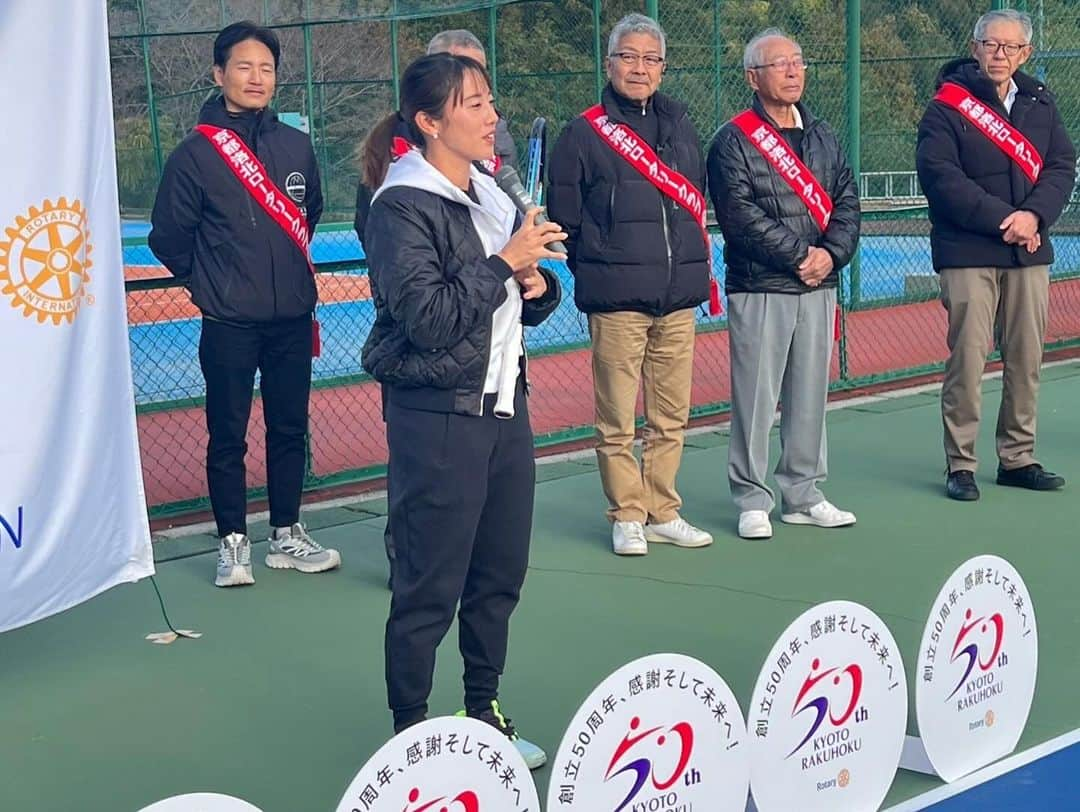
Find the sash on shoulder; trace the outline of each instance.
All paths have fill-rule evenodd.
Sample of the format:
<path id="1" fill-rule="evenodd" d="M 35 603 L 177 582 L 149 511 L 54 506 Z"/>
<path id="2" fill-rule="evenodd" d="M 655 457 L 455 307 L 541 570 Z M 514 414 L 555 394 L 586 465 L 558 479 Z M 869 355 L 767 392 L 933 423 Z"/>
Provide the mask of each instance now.
<path id="1" fill-rule="evenodd" d="M 194 129 L 205 136 L 243 187 L 281 229 L 285 232 L 300 251 L 314 278 L 315 272 L 310 257 L 309 244 L 310 236 L 306 217 L 292 200 L 278 188 L 270 178 L 264 166 L 238 135 L 228 129 L 200 123 Z M 313 317 L 312 330 L 312 357 L 318 357 L 322 353 L 319 321 Z"/>
<path id="2" fill-rule="evenodd" d="M 702 194 L 693 183 L 680 173 L 666 166 L 647 143 L 633 132 L 619 123 L 611 121 L 606 114 L 602 105 L 597 104 L 582 114 L 602 140 L 661 192 L 691 214 L 700 227 L 705 244 L 710 271 L 709 314 L 715 316 L 722 315 L 719 287 L 713 274 L 712 244 L 706 229 L 706 203 Z"/>
<path id="3" fill-rule="evenodd" d="M 951 82 L 944 82 L 934 99 L 957 111 L 967 119 L 970 123 L 1013 161 L 1033 184 L 1037 182 L 1043 165 L 1043 159 L 1040 153 L 1028 139 L 995 111 L 986 106 L 961 85 Z"/>
<path id="4" fill-rule="evenodd" d="M 835 205 L 826 190 L 779 133 L 753 109 L 747 109 L 732 119 L 733 124 L 740 129 L 754 147 L 799 197 L 807 208 L 808 212 L 823 233 L 827 230 Z M 834 312 L 834 340 L 839 341 L 842 335 L 839 303 Z"/>
<path id="5" fill-rule="evenodd" d="M 767 122 L 752 109 L 748 109 L 733 118 L 732 123 L 741 130 L 750 142 L 806 205 L 808 212 L 822 232 L 826 231 L 833 212 L 833 201 L 817 179 L 790 147 L 786 140 Z"/>

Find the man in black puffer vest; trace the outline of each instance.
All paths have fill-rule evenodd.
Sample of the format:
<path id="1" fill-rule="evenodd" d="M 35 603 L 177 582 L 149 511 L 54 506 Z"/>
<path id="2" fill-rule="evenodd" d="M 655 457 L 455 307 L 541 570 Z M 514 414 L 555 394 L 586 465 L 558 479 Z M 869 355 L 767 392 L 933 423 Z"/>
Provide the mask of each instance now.
<path id="1" fill-rule="evenodd" d="M 996 430 L 999 484 L 1041 490 L 1063 488 L 1064 478 L 1044 470 L 1034 456 L 1038 388 L 1049 299 L 1049 265 L 1055 259 L 1047 232 L 1067 203 L 1074 181 L 1075 154 L 1052 95 L 1042 83 L 1018 71 L 1031 55 L 1032 22 L 1028 15 L 1011 9 L 986 13 L 976 22 L 971 57 L 946 63 L 939 75 L 938 94 L 926 110 L 918 130 L 917 169 L 930 209 L 932 260 L 940 276 L 941 298 L 948 313 L 948 358 L 942 392 L 947 497 L 964 501 L 978 500 L 975 445 L 980 420 L 981 380 L 991 342 L 996 335 L 1004 366 L 1003 391 Z"/>
<path id="2" fill-rule="evenodd" d="M 840 269 L 854 256 L 859 234 L 860 210 L 856 183 L 834 132 L 802 103 L 806 66 L 801 47 L 774 27 L 752 39 L 743 53 L 746 78 L 755 93 L 752 107 L 723 126 L 712 141 L 708 158 L 710 195 L 724 236 L 731 364 L 732 418 L 728 473 L 732 495 L 740 512 L 738 530 L 741 538 L 770 538 L 774 492 L 766 485 L 770 433 L 778 402 L 781 406 L 781 455 L 775 474 L 781 494 L 782 520 L 788 523 L 833 527 L 855 524 L 855 515 L 828 503 L 819 487 L 827 475 L 825 413 Z"/>
<path id="3" fill-rule="evenodd" d="M 608 44 L 608 84 L 602 92 L 602 111 L 594 108 L 567 124 L 550 157 L 548 209 L 568 234 L 568 265 L 575 278 L 575 304 L 588 316 L 592 347 L 599 471 L 608 503 L 614 553 L 621 555 L 645 555 L 648 541 L 693 548 L 711 544 L 712 536 L 680 518 L 681 500 L 675 486 L 689 414 L 695 328 L 695 308 L 709 296 L 709 263 L 704 236 L 693 215 L 659 190 L 626 156 L 596 131 L 587 114 L 605 115 L 608 128 L 646 142 L 666 168 L 680 174 L 702 195 L 705 177 L 700 143 L 684 103 L 657 92 L 665 66 L 665 35 L 656 21 L 633 13 L 614 26 Z M 634 457 L 635 409 L 639 385 L 644 389 L 645 423 L 641 466 Z"/>

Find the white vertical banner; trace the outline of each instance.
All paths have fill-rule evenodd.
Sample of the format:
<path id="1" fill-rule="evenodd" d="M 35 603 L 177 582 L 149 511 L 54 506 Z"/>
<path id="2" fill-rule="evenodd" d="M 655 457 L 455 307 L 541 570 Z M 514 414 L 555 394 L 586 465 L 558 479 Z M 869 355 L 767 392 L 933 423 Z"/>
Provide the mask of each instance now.
<path id="1" fill-rule="evenodd" d="M 0 104 L 4 117 L 4 169 L 0 192 L 0 369 L 4 389 L 0 407 L 0 632 L 26 624 L 77 604 L 113 586 L 154 574 L 137 439 L 127 326 L 115 160 L 106 0 L 4 0 L 0 5 Z"/>

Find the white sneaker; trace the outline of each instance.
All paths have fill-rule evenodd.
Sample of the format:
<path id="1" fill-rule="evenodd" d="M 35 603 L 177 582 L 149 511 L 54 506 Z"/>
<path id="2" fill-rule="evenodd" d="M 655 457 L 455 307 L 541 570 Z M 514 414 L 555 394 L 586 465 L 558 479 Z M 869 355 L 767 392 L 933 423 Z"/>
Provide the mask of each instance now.
<path id="1" fill-rule="evenodd" d="M 748 510 L 740 513 L 738 525 L 738 535 L 745 539 L 768 539 L 772 537 L 773 531 L 768 512 L 761 510 Z"/>
<path id="2" fill-rule="evenodd" d="M 648 551 L 648 546 L 642 522 L 630 521 L 614 521 L 612 535 L 613 550 L 616 555 L 629 556 L 637 556 L 646 555 Z"/>
<path id="3" fill-rule="evenodd" d="M 340 555 L 337 550 L 324 548 L 309 536 L 302 524 L 298 522 L 287 528 L 273 528 L 269 540 L 269 547 L 265 562 L 267 567 L 277 569 L 294 569 L 303 573 L 319 573 L 339 567 L 341 563 Z"/>
<path id="4" fill-rule="evenodd" d="M 251 543 L 247 535 L 235 532 L 219 539 L 219 556 L 215 581 L 215 585 L 219 587 L 226 587 L 242 585 L 251 585 L 255 583 L 251 561 Z"/>
<path id="5" fill-rule="evenodd" d="M 783 513 L 781 518 L 786 523 L 792 524 L 811 525 L 824 528 L 833 528 L 853 525 L 857 522 L 855 515 L 848 511 L 840 510 L 825 499 L 805 511 L 790 513 Z"/>
<path id="6" fill-rule="evenodd" d="M 647 541 L 655 543 L 670 543 L 680 547 L 693 548 L 708 546 L 713 543 L 713 537 L 707 532 L 690 524 L 680 516 L 675 519 L 664 523 L 645 523 L 644 528 L 644 535 Z"/>

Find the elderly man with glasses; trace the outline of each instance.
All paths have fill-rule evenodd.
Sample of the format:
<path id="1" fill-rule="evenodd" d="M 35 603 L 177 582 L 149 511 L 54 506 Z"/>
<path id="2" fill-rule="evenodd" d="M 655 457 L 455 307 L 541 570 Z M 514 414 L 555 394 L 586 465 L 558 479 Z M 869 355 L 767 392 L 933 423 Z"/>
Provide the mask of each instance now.
<path id="1" fill-rule="evenodd" d="M 924 114 L 918 130 L 917 170 L 930 207 L 932 262 L 940 277 L 941 299 L 947 311 L 949 351 L 941 400 L 946 461 L 946 496 L 961 501 L 978 500 L 975 445 L 980 420 L 981 379 L 992 340 L 996 338 L 1004 366 L 1003 390 L 996 429 L 997 484 L 1037 490 L 1062 489 L 1064 478 L 1043 469 L 1034 456 L 1038 389 L 1048 308 L 1049 266 L 1055 259 L 1047 231 L 1066 206 L 1073 185 L 1075 154 L 1052 95 L 1043 83 L 1018 70 L 1031 56 L 1032 21 L 1026 13 L 1003 9 L 984 14 L 975 25 L 970 57 L 947 62 L 938 76 L 937 93 Z"/>
<path id="2" fill-rule="evenodd" d="M 709 298 L 709 255 L 703 227 L 705 168 L 699 139 L 684 103 L 658 92 L 665 68 L 665 34 L 655 20 L 633 13 L 616 24 L 608 40 L 607 83 L 600 103 L 569 123 L 554 146 L 549 164 L 548 209 L 568 234 L 568 263 L 575 279 L 575 302 L 588 317 L 592 349 L 599 472 L 609 506 L 613 551 L 619 555 L 646 555 L 650 542 L 697 548 L 712 543 L 711 535 L 680 518 L 681 499 L 675 486 L 689 414 L 695 330 L 695 308 Z M 634 458 L 635 410 L 639 387 L 643 387 L 645 421 L 641 464 Z"/>
<path id="3" fill-rule="evenodd" d="M 748 539 L 770 539 L 774 494 L 766 483 L 770 432 L 780 403 L 780 459 L 774 474 L 781 494 L 781 519 L 787 523 L 832 528 L 855 524 L 855 515 L 828 502 L 819 487 L 827 475 L 825 413 L 832 348 L 837 327 L 837 287 L 840 269 L 849 262 L 857 247 L 860 213 L 856 182 L 833 130 L 801 103 L 807 68 L 800 45 L 772 27 L 750 40 L 744 51 L 745 77 L 754 92 L 752 106 L 719 129 L 711 145 L 707 161 L 710 195 L 724 236 L 731 364 L 732 417 L 728 470 L 730 489 L 739 512 L 738 535 Z"/>

